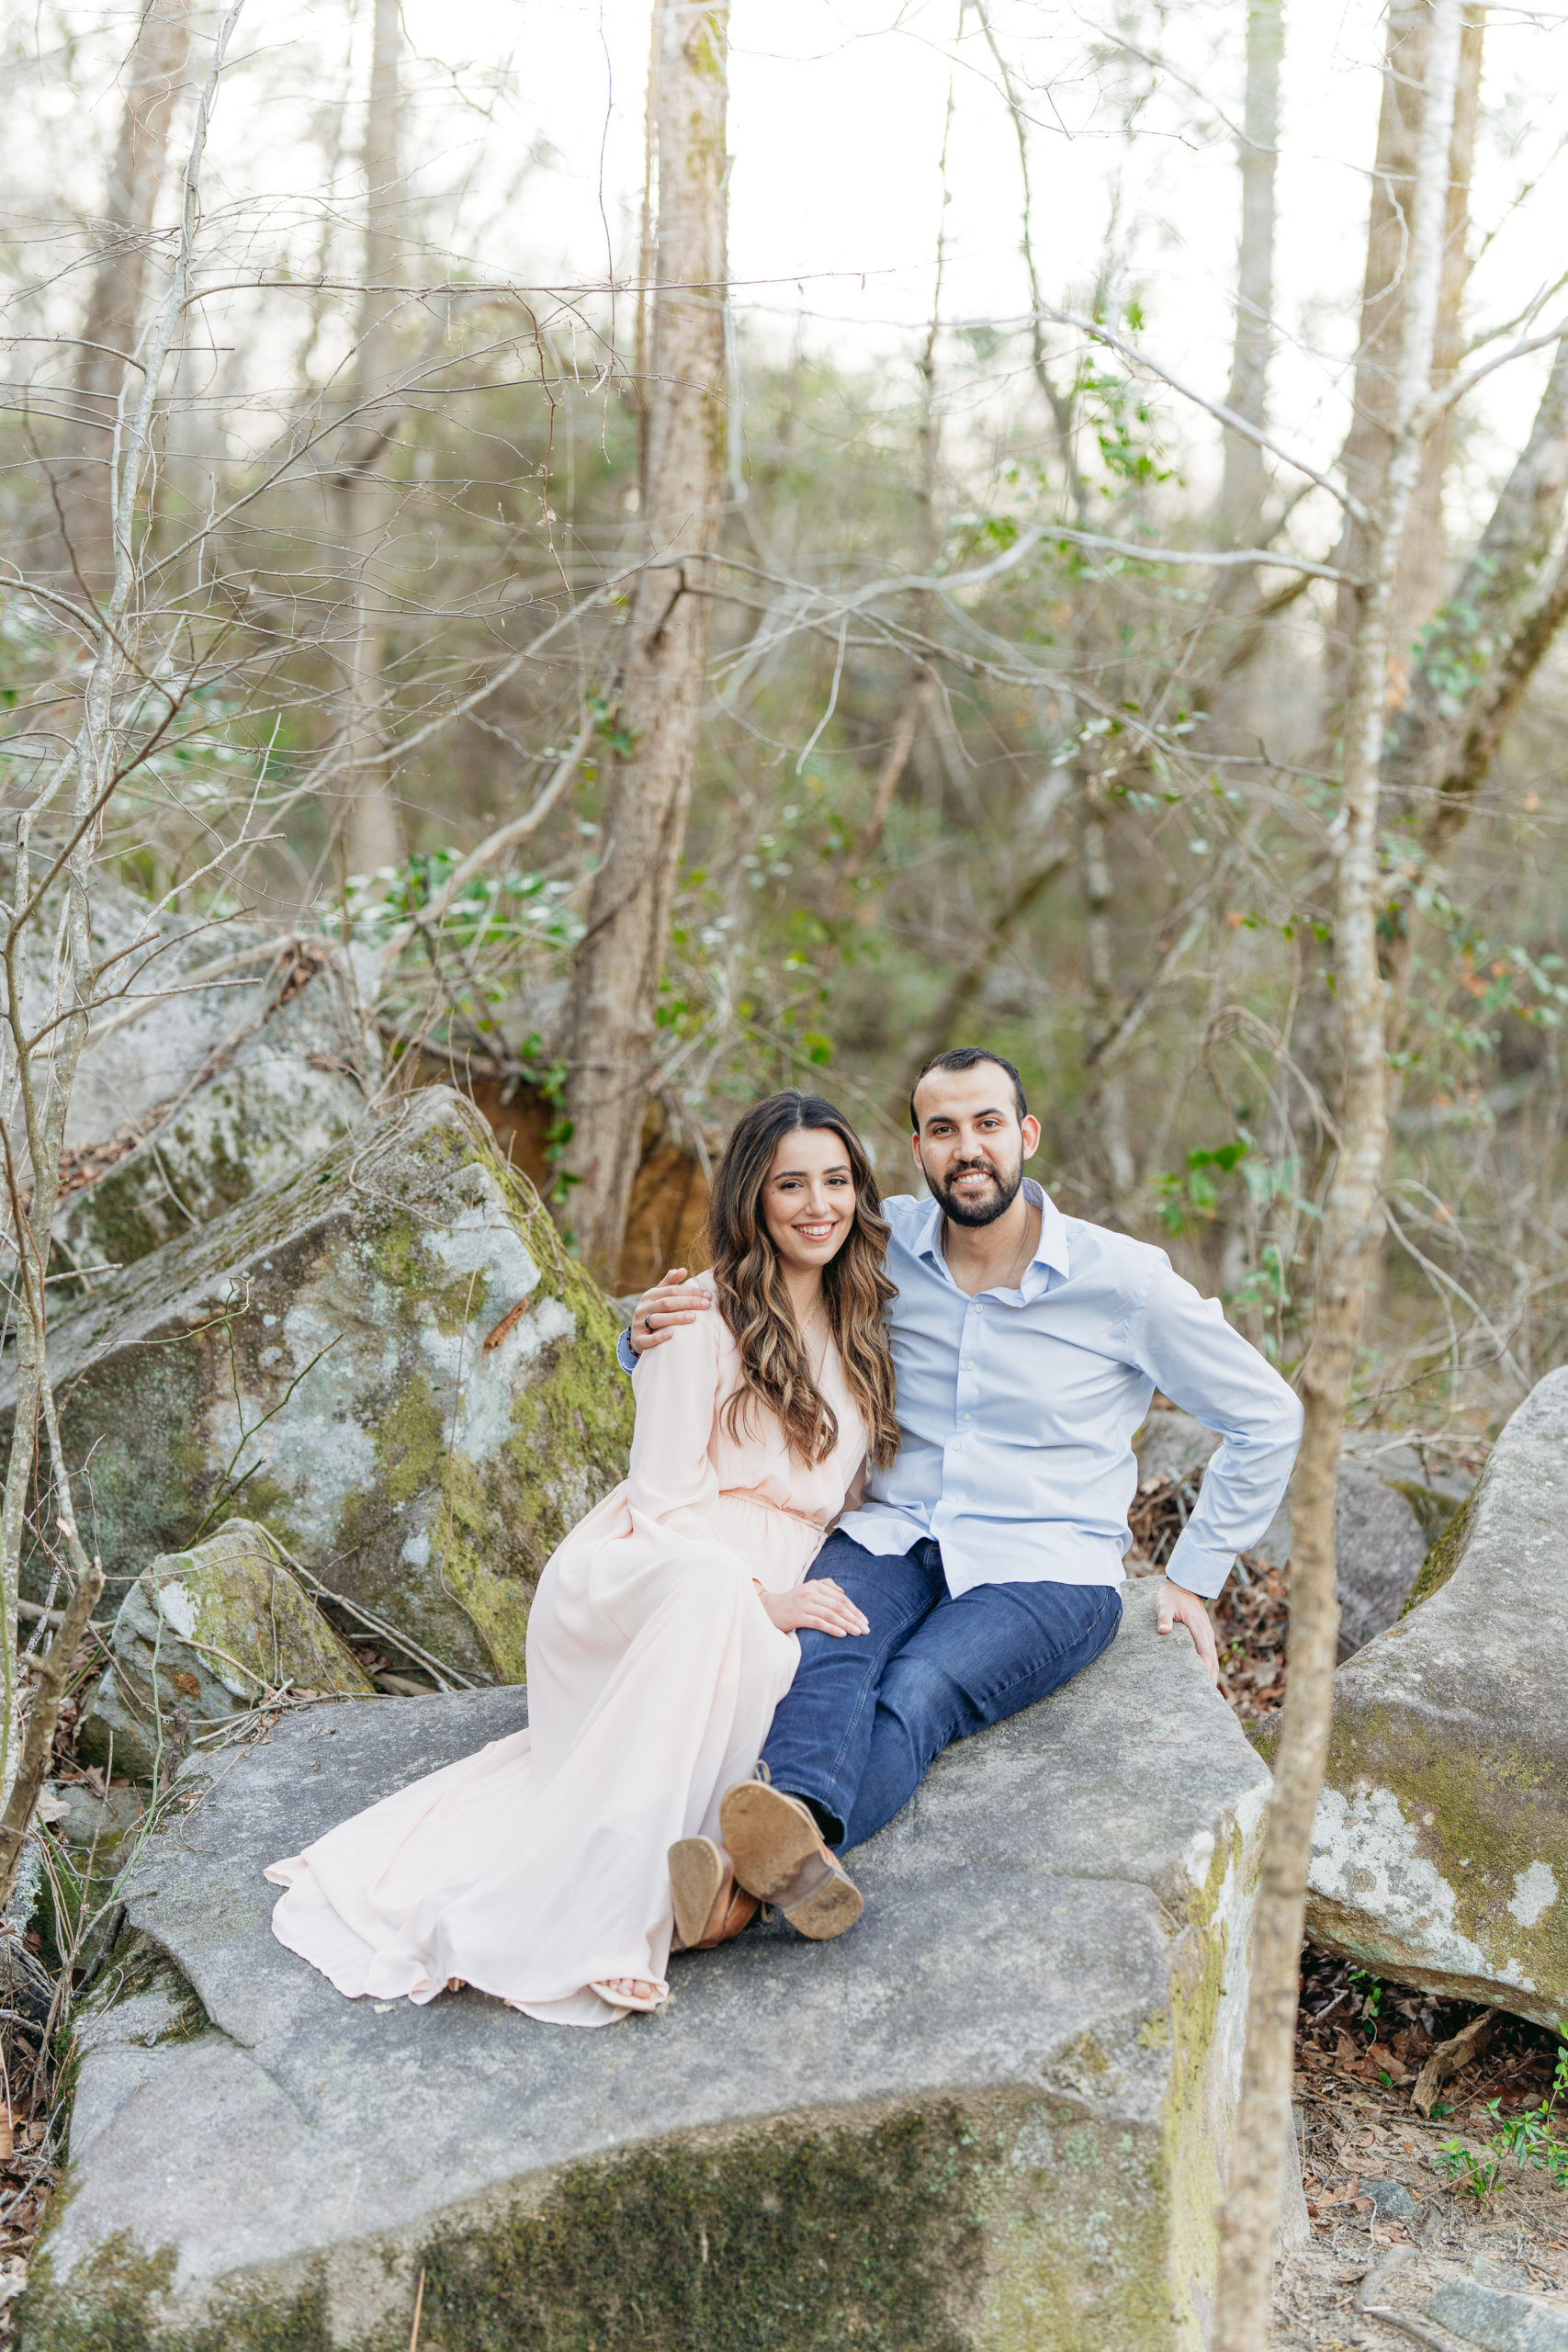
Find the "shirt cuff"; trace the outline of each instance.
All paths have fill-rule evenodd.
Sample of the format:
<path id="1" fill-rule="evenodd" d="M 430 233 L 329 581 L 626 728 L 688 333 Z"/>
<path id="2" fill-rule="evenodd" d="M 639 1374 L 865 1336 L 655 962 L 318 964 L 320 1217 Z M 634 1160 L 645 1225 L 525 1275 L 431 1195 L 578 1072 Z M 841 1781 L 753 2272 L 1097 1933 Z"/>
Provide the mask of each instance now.
<path id="1" fill-rule="evenodd" d="M 1165 1571 L 1168 1579 L 1198 1596 L 1208 1600 L 1216 1599 L 1225 1585 L 1235 1563 L 1235 1552 L 1206 1545 L 1184 1530 L 1174 1547 Z"/>
<path id="2" fill-rule="evenodd" d="M 630 1375 L 635 1373 L 638 1360 L 631 1343 L 629 1331 L 623 1328 L 617 1334 L 615 1348 L 616 1360 L 625 1373 Z"/>

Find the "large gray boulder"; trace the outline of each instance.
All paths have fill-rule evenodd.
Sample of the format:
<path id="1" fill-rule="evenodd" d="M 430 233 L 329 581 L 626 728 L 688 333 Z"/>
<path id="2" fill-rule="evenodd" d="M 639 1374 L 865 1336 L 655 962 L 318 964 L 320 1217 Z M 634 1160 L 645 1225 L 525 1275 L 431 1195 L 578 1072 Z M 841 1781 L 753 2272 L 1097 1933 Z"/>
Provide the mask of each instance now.
<path id="1" fill-rule="evenodd" d="M 101 975 L 99 999 L 72 1089 L 54 1236 L 57 1270 L 128 1264 L 300 1167 L 359 1124 L 380 1077 L 382 1054 L 368 992 L 375 963 L 361 951 L 250 920 L 206 921 L 158 910 L 100 873 L 92 892 L 92 949 Z M 34 1026 L 42 1030 L 60 1005 L 55 944 L 62 907 L 53 892 L 23 937 L 23 997 Z M 20 1114 L 11 1117 L 13 1151 L 23 1169 L 28 1159 Z"/>
<path id="2" fill-rule="evenodd" d="M 1407 1612 L 1337 1672 L 1330 1763 L 1316 1820 L 1307 1917 L 1314 1939 L 1384 1975 L 1517 2012 L 1551 2028 L 1568 2020 L 1568 1368 L 1544 1378 L 1506 1425 L 1473 1494 L 1430 1552 Z"/>
<path id="3" fill-rule="evenodd" d="M 852 2343 L 899 2352 L 1200 2352 L 1215 2266 L 1214 2204 L 1227 2162 L 1245 2020 L 1245 1951 L 1268 1776 L 1180 1637 L 1157 1639 L 1151 1590 L 1134 1587 L 1119 1641 L 1067 1690 L 941 1758 L 913 1806 L 855 1859 L 868 1914 L 841 1941 L 811 1946 L 779 1924 L 671 1966 L 675 1997 L 663 2014 L 596 2033 L 541 2026 L 469 1992 L 428 2007 L 348 2002 L 272 1939 L 263 1866 L 406 1781 L 524 1721 L 516 1690 L 321 1706 L 279 1722 L 270 1741 L 175 1784 L 198 1807 L 148 1844 L 96 2011 L 82 2023 L 68 2171 L 18 2318 L 27 2352 L 118 2343 L 157 2352 L 287 2345 L 294 2352 L 403 2352 L 422 2278 L 421 2346 L 449 2352 L 551 2346 L 829 2352 Z"/>
<path id="4" fill-rule="evenodd" d="M 614 1365 L 615 1319 L 596 1286 L 566 1250 L 531 1186 L 502 1161 L 479 1114 L 449 1090 L 430 1088 L 372 1120 L 307 1169 L 106 1281 L 54 1326 L 51 1362 L 67 1451 L 83 1481 L 116 1600 L 151 1558 L 185 1550 L 202 1525 L 243 1510 L 334 1591 L 386 1618 L 446 1665 L 475 1679 L 521 1680 L 528 1603 L 541 1567 L 562 1535 L 625 1470 L 631 1416 L 630 1386 Z M 0 1429 L 15 1407 L 9 1380 L 0 1389 Z"/>

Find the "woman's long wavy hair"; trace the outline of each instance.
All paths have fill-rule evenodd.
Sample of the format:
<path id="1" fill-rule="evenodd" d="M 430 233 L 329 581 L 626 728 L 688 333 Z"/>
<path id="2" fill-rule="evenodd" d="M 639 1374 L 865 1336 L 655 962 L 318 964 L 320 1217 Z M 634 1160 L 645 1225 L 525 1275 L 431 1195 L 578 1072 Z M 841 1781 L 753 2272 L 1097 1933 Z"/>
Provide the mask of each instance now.
<path id="1" fill-rule="evenodd" d="M 779 1141 L 797 1130 L 829 1130 L 842 1141 L 856 1193 L 856 1213 L 850 1232 L 822 1274 L 828 1320 L 850 1390 L 867 1427 L 869 1457 L 875 1465 L 890 1464 L 897 1448 L 894 1370 L 886 1316 L 896 1288 L 885 1271 L 888 1234 L 866 1149 L 840 1110 L 820 1097 L 791 1089 L 757 1102 L 738 1123 L 714 1175 L 707 1221 L 707 1242 L 720 1310 L 739 1346 L 742 1382 L 726 1407 L 726 1426 L 736 1438 L 754 1398 L 773 1411 L 784 1427 L 792 1451 L 807 1464 L 823 1462 L 838 1441 L 838 1421 L 812 1376 L 809 1352 L 797 1328 L 778 1254 L 767 1228 L 761 1199 Z"/>

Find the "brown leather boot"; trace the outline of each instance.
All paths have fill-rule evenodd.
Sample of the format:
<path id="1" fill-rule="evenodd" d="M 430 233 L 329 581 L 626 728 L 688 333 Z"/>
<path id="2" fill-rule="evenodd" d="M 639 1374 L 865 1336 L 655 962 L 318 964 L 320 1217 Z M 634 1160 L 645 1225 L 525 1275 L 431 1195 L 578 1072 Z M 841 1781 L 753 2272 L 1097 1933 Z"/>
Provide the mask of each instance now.
<path id="1" fill-rule="evenodd" d="M 703 1837 L 680 1840 L 669 1849 L 669 1864 L 676 1928 L 675 1949 L 705 1951 L 739 1936 L 760 1909 L 759 1900 L 736 1884 L 730 1857 L 723 1847 Z"/>
<path id="2" fill-rule="evenodd" d="M 813 1939 L 830 1939 L 845 1931 L 860 1918 L 864 1901 L 822 1838 L 810 1809 L 800 1800 L 755 1780 L 728 1790 L 721 1804 L 721 1824 L 738 1883 L 781 1912 L 798 1931 Z"/>

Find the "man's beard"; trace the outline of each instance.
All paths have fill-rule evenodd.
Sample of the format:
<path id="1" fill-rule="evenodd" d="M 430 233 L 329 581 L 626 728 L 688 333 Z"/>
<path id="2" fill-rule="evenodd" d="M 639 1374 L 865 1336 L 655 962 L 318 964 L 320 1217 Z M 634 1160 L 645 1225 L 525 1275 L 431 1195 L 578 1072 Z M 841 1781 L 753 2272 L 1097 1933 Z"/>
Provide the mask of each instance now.
<path id="1" fill-rule="evenodd" d="M 928 1185 L 948 1217 L 953 1224 L 970 1227 L 983 1227 L 998 1219 L 1011 1205 L 1020 1192 L 1024 1175 L 1021 1153 L 1010 1170 L 998 1170 L 987 1162 L 973 1161 L 954 1168 L 944 1184 L 927 1172 Z M 953 1187 L 957 1177 L 981 1168 L 994 1178 L 994 1191 L 971 1200 L 955 1193 Z"/>

